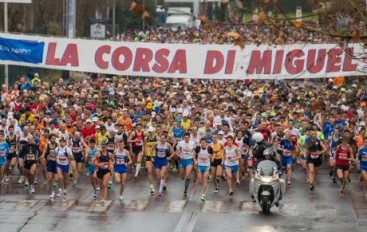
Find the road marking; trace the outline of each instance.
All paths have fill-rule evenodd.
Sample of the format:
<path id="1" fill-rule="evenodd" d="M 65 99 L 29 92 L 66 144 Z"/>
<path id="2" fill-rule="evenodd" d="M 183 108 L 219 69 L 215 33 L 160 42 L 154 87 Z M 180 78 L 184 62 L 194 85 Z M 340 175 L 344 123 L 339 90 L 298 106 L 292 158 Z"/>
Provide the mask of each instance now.
<path id="1" fill-rule="evenodd" d="M 220 213 L 222 208 L 223 202 L 221 201 L 205 201 L 204 205 L 202 209 L 202 212 L 207 213 Z"/>
<path id="2" fill-rule="evenodd" d="M 199 212 L 187 212 L 183 214 L 180 219 L 179 222 L 174 231 L 177 232 L 192 232 L 198 218 L 199 214 Z"/>
<path id="3" fill-rule="evenodd" d="M 31 208 L 40 201 L 38 200 L 22 200 L 18 202 L 14 207 L 14 209 L 19 210 L 21 210 Z"/>
<path id="4" fill-rule="evenodd" d="M 185 206 L 187 201 L 185 200 L 179 200 L 177 201 L 171 201 L 166 203 L 164 209 L 165 212 L 182 212 L 182 210 L 183 210 Z"/>
<path id="5" fill-rule="evenodd" d="M 73 200 L 67 200 L 65 201 L 58 201 L 54 202 L 56 201 L 50 203 L 51 207 L 56 210 L 61 211 L 65 211 L 72 207 L 75 203 L 77 201 Z"/>
<path id="6" fill-rule="evenodd" d="M 148 200 L 134 200 L 128 205 L 127 210 L 130 211 L 145 211 L 148 206 L 149 202 Z"/>
<path id="7" fill-rule="evenodd" d="M 259 214 L 260 212 L 260 210 L 256 203 L 250 202 L 244 202 L 240 204 L 240 211 L 243 212 L 253 214 Z"/>
<path id="8" fill-rule="evenodd" d="M 298 205 L 290 203 L 286 203 L 286 204 L 280 206 L 279 210 L 282 215 L 299 216 L 299 214 Z"/>
<path id="9" fill-rule="evenodd" d="M 99 201 L 97 202 L 98 201 L 93 201 L 93 202 L 89 209 L 87 210 L 90 212 L 103 212 L 107 211 L 109 207 L 112 203 L 112 201 L 110 200 L 106 200 L 103 206 Z"/>

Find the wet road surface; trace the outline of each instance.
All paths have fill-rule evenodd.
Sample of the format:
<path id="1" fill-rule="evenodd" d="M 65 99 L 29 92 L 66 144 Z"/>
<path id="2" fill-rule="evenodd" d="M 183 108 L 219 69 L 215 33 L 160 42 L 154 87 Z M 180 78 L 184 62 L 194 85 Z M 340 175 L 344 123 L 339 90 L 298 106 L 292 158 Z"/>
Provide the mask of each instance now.
<path id="1" fill-rule="evenodd" d="M 88 177 L 84 177 L 82 183 L 76 188 L 68 187 L 68 200 L 57 199 L 53 202 L 48 201 L 49 194 L 46 185 L 36 185 L 36 195 L 27 194 L 27 188 L 16 183 L 17 178 L 13 176 L 11 185 L 7 184 L 0 186 L 0 231 L 77 231 L 81 232 L 100 231 L 134 231 L 153 232 L 158 231 L 165 232 L 194 231 L 198 232 L 235 231 L 258 232 L 289 231 L 323 231 L 342 232 L 367 231 L 367 199 L 363 198 L 357 174 L 353 174 L 352 188 L 347 192 L 345 200 L 338 197 L 338 185 L 332 183 L 326 169 L 321 170 L 314 192 L 310 192 L 305 184 L 304 172 L 298 168 L 295 173 L 292 186 L 288 188 L 280 208 L 271 208 L 271 215 L 262 215 L 256 205 L 252 203 L 248 193 L 248 181 L 242 182 L 240 186 L 234 188 L 234 196 L 228 196 L 225 183 L 222 182 L 219 194 L 214 194 L 212 183 L 205 202 L 200 202 L 201 192 L 201 185 L 194 187 L 190 185 L 188 198 L 183 198 L 182 193 L 184 183 L 175 175 L 171 174 L 166 194 L 161 198 L 149 195 L 149 186 L 144 174 L 135 182 L 129 177 L 123 202 L 118 200 L 119 185 L 115 184 L 108 197 L 109 201 L 103 206 L 93 200 L 92 196 L 93 192 Z"/>

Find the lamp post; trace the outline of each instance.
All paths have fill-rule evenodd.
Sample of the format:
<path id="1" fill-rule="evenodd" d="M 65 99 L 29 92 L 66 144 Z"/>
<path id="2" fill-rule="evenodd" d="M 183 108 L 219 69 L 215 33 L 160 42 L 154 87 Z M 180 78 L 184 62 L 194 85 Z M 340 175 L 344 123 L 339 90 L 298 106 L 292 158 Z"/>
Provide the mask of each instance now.
<path id="1" fill-rule="evenodd" d="M 8 3 L 32 3 L 32 0 L 0 0 L 0 2 L 4 2 L 4 33 L 8 33 Z M 9 69 L 8 64 L 5 64 L 4 67 L 4 73 L 5 85 L 9 86 L 9 76 L 8 78 L 9 73 Z"/>
<path id="2" fill-rule="evenodd" d="M 112 34 L 114 40 L 116 37 L 116 27 L 115 29 L 116 25 L 116 0 L 113 0 L 113 5 L 112 20 Z"/>

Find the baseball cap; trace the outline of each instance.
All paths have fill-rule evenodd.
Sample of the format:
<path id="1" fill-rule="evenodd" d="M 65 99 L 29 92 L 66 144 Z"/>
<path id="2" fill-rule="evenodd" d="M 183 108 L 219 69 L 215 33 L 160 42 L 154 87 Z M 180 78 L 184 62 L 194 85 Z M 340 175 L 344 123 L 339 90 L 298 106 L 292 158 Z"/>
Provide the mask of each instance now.
<path id="1" fill-rule="evenodd" d="M 148 129 L 148 132 L 154 132 L 155 128 L 154 130 L 154 127 L 150 126 Z"/>
<path id="2" fill-rule="evenodd" d="M 218 134 L 219 135 L 224 135 L 224 132 L 223 131 L 219 131 Z"/>
<path id="3" fill-rule="evenodd" d="M 185 111 L 183 113 L 184 118 L 185 117 L 189 116 L 189 112 Z"/>
<path id="4" fill-rule="evenodd" d="M 153 111 L 151 114 L 151 117 L 155 117 L 156 116 L 156 112 Z"/>
<path id="5" fill-rule="evenodd" d="M 92 121 L 89 119 L 86 120 L 87 123 L 91 123 Z"/>
<path id="6" fill-rule="evenodd" d="M 92 121 L 94 122 L 98 122 L 99 121 L 98 117 L 93 117 Z"/>

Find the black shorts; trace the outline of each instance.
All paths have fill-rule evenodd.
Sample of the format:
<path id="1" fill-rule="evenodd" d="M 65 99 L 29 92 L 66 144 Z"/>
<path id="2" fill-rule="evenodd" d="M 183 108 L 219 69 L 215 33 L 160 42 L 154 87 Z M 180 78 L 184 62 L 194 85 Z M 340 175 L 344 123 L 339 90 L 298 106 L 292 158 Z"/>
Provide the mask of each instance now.
<path id="1" fill-rule="evenodd" d="M 24 154 L 19 153 L 18 155 L 18 159 L 23 159 L 24 161 Z"/>
<path id="2" fill-rule="evenodd" d="M 343 171 L 349 171 L 350 170 L 350 166 L 348 165 L 336 165 L 336 169 L 339 170 L 339 169 Z"/>
<path id="3" fill-rule="evenodd" d="M 15 152 L 13 153 L 9 153 L 7 157 L 8 162 L 9 161 L 13 159 L 13 158 L 17 158 L 17 154 Z"/>
<path id="4" fill-rule="evenodd" d="M 153 157 L 149 156 L 146 156 L 146 162 L 151 161 L 149 162 L 153 162 Z"/>
<path id="5" fill-rule="evenodd" d="M 311 157 L 308 157 L 307 159 L 307 163 L 308 163 L 314 164 L 315 167 L 318 167 L 322 165 L 322 159 L 320 158 L 315 159 L 311 159 Z"/>
<path id="6" fill-rule="evenodd" d="M 110 173 L 110 170 L 108 169 L 99 169 L 96 174 L 97 174 L 97 178 L 102 179 L 104 176 L 105 175 Z"/>
<path id="7" fill-rule="evenodd" d="M 39 163 L 35 160 L 29 161 L 26 160 L 24 163 L 24 169 L 29 170 L 30 170 L 33 165 Z"/>
<path id="8" fill-rule="evenodd" d="M 133 146 L 132 149 L 132 153 L 136 155 L 139 155 L 137 154 L 141 153 L 142 149 L 142 146 Z"/>
<path id="9" fill-rule="evenodd" d="M 84 158 L 82 153 L 73 153 L 74 161 L 75 159 L 76 163 L 83 163 L 84 162 Z"/>
<path id="10" fill-rule="evenodd" d="M 214 159 L 212 163 L 211 161 L 211 166 L 215 167 L 220 166 L 221 166 L 222 162 L 222 159 Z"/>

